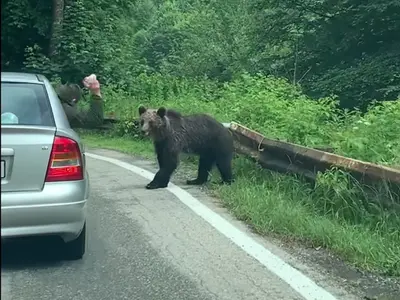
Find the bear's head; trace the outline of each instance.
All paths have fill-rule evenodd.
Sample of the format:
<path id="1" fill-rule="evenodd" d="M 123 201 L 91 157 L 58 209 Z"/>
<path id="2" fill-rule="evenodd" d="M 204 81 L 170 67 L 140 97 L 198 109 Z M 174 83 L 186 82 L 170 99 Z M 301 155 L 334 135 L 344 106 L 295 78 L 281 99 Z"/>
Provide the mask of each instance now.
<path id="1" fill-rule="evenodd" d="M 166 108 L 162 107 L 158 109 L 148 109 L 143 106 L 139 106 L 140 124 L 140 129 L 146 136 L 150 136 L 153 140 L 157 140 L 161 138 L 165 135 L 168 128 L 169 123 L 165 113 L 167 113 Z"/>

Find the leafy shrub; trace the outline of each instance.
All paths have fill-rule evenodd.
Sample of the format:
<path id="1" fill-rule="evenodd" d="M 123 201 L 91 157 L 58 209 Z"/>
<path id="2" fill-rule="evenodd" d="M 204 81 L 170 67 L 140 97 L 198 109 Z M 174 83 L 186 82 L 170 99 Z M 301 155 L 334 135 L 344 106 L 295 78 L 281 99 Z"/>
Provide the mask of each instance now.
<path id="1" fill-rule="evenodd" d="M 299 88 L 290 84 L 286 80 L 272 77 L 244 75 L 232 82 L 221 87 L 207 80 L 194 81 L 189 79 L 158 75 L 156 76 L 142 75 L 135 79 L 134 89 L 126 92 L 122 92 L 114 87 L 109 86 L 105 88 L 106 106 L 107 111 L 116 113 L 124 121 L 128 121 L 127 126 L 131 126 L 129 122 L 138 117 L 137 108 L 141 104 L 151 107 L 164 106 L 181 110 L 184 113 L 206 112 L 212 115 L 222 122 L 236 121 L 263 134 L 269 138 L 292 142 L 306 146 L 315 147 L 332 146 L 337 154 L 372 162 L 393 165 L 400 165 L 400 137 L 398 133 L 400 126 L 400 101 L 395 101 L 372 104 L 367 113 L 363 114 L 357 110 L 353 111 L 339 110 L 336 99 L 331 97 L 317 100 L 313 100 L 302 94 Z M 132 128 L 127 128 L 128 133 Z"/>

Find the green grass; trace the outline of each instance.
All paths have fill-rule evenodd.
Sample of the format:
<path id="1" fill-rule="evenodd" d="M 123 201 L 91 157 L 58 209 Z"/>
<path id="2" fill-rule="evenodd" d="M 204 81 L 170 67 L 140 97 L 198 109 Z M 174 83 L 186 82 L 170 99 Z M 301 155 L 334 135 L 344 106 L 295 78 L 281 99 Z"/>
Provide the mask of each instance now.
<path id="1" fill-rule="evenodd" d="M 400 276 L 400 218 L 396 213 L 376 204 L 372 205 L 374 196 L 365 195 L 354 184 L 351 188 L 347 180 L 338 173 L 330 173 L 320 178 L 318 186 L 312 186 L 292 176 L 277 174 L 260 168 L 252 162 L 241 157 L 234 160 L 234 170 L 237 180 L 232 186 L 222 186 L 210 184 L 210 191 L 239 219 L 251 225 L 259 234 L 276 234 L 286 238 L 298 240 L 314 247 L 322 246 L 329 249 L 351 263 L 363 269 L 390 275 Z M 84 143 L 88 146 L 112 149 L 154 160 L 154 153 L 150 141 L 81 132 Z M 214 171 L 215 177 L 220 176 Z"/>
<path id="2" fill-rule="evenodd" d="M 150 150 L 152 145 L 149 141 L 138 142 L 121 137 L 114 137 L 110 138 L 100 134 L 92 134 L 85 131 L 80 131 L 84 142 L 87 146 L 91 147 L 109 149 L 117 150 L 124 153 L 136 155 L 140 156 L 144 158 L 150 159 L 154 157 L 153 153 L 155 152 Z"/>

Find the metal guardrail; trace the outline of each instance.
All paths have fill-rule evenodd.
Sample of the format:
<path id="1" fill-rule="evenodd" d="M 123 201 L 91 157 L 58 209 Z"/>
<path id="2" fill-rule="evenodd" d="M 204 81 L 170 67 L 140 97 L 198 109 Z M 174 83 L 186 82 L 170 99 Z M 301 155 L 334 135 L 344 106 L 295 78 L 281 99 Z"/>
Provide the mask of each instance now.
<path id="1" fill-rule="evenodd" d="M 388 167 L 366 162 L 338 155 L 325 151 L 315 149 L 286 142 L 269 139 L 257 132 L 235 122 L 228 123 L 224 123 L 224 126 L 230 129 L 234 137 L 236 151 L 258 161 L 263 167 L 280 172 L 288 172 L 301 175 L 313 180 L 315 179 L 319 171 L 323 172 L 334 166 L 352 174 L 357 179 L 367 183 L 383 181 L 400 186 L 400 170 Z"/>

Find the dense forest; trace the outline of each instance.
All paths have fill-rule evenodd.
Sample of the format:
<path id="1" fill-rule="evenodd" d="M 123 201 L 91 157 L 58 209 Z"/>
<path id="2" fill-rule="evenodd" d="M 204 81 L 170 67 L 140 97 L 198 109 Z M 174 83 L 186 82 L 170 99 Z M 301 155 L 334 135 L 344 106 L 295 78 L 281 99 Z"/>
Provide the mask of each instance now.
<path id="1" fill-rule="evenodd" d="M 300 85 L 304 92 L 314 98 L 337 95 L 343 108 L 364 107 L 374 100 L 396 100 L 400 92 L 400 2 L 396 0 L 238 0 L 225 1 L 203 0 L 117 0 L 113 1 L 99 0 L 2 0 L 1 62 L 2 70 L 22 70 L 43 72 L 52 79 L 59 78 L 63 81 L 78 82 L 86 75 L 95 72 L 103 82 L 113 84 L 127 91 L 134 91 L 135 78 L 141 74 L 155 74 L 198 79 L 208 78 L 220 84 L 231 81 L 245 73 L 252 75 L 260 74 L 286 78 L 289 82 Z"/>

